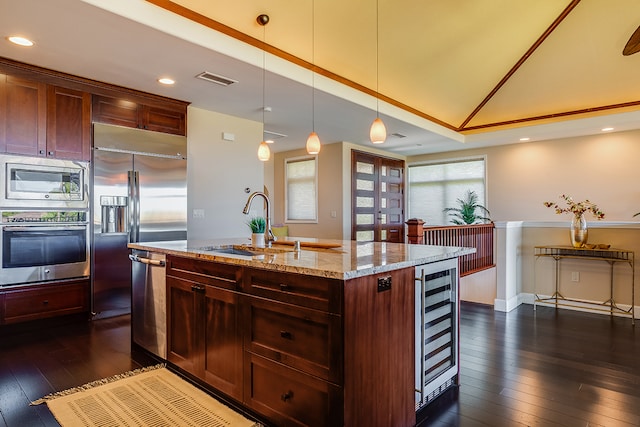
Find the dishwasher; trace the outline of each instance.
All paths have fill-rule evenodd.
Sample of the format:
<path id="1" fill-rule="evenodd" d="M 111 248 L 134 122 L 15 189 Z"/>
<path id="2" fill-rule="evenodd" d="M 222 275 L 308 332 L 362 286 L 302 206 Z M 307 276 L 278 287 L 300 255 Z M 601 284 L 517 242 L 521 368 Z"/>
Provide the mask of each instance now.
<path id="1" fill-rule="evenodd" d="M 132 305 L 131 310 L 132 332 L 132 341 L 157 356 L 167 359 L 166 337 L 166 256 L 163 254 L 132 249 L 129 257 L 131 261 L 132 289 Z"/>

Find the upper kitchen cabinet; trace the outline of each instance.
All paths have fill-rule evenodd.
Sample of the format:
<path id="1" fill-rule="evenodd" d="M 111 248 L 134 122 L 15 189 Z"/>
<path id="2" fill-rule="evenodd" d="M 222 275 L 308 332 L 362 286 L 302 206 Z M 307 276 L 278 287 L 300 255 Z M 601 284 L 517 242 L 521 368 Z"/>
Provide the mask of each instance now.
<path id="1" fill-rule="evenodd" d="M 91 152 L 91 95 L 86 92 L 63 88 L 55 86 L 48 86 L 47 93 L 47 139 L 46 156 L 51 157 L 78 160 L 90 160 Z"/>
<path id="2" fill-rule="evenodd" d="M 28 155 L 38 155 L 40 150 L 46 150 L 46 84 L 3 74 L 0 74 L 0 152 L 5 152 Z"/>
<path id="3" fill-rule="evenodd" d="M 98 95 L 94 95 L 92 105 L 93 122 L 97 122 L 137 128 L 185 136 L 186 134 L 186 105 L 183 103 L 175 103 L 168 102 L 158 105 L 152 105 L 135 102 L 121 98 L 115 98 Z"/>
<path id="4" fill-rule="evenodd" d="M 90 94 L 80 91 L 67 89 L 35 81 L 8 75 L 0 75 L 0 152 L 34 156 L 79 160 L 90 160 Z"/>

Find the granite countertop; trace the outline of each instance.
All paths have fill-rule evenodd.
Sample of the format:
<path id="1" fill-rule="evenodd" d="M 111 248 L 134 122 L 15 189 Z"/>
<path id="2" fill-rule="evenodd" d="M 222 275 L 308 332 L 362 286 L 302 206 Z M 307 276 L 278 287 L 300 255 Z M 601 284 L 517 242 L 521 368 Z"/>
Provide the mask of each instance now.
<path id="1" fill-rule="evenodd" d="M 248 239 L 183 240 L 177 241 L 129 243 L 128 248 L 151 251 L 224 263 L 345 280 L 457 257 L 475 252 L 475 248 L 437 246 L 376 242 L 357 243 L 356 241 L 287 237 L 283 242 L 275 242 L 271 248 L 252 248 Z M 256 255 L 250 256 L 215 252 L 212 248 L 229 246 L 252 251 Z M 301 242 L 300 252 L 293 250 L 293 244 L 296 240 Z M 324 247 L 313 247 L 320 244 Z"/>

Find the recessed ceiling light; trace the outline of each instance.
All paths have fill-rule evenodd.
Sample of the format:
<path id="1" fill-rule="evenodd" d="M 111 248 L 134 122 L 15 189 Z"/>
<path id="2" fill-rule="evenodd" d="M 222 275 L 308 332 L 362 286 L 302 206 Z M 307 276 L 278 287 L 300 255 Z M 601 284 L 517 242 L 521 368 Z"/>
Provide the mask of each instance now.
<path id="1" fill-rule="evenodd" d="M 518 139 L 523 142 L 529 141 L 531 139 L 528 137 L 525 137 Z"/>
<path id="2" fill-rule="evenodd" d="M 29 47 L 34 45 L 34 42 L 26 38 L 19 36 L 9 36 L 8 35 L 7 40 L 17 45 Z"/>
<path id="3" fill-rule="evenodd" d="M 601 131 L 606 132 L 614 130 L 614 128 L 612 127 L 604 127 L 606 128 L 602 128 Z"/>
<path id="4" fill-rule="evenodd" d="M 158 79 L 158 82 L 164 85 L 171 85 L 175 84 L 175 80 L 172 79 L 167 77 L 163 77 Z"/>
<path id="5" fill-rule="evenodd" d="M 274 142 L 274 140 L 268 139 L 267 139 L 264 141 L 268 144 L 273 144 Z"/>

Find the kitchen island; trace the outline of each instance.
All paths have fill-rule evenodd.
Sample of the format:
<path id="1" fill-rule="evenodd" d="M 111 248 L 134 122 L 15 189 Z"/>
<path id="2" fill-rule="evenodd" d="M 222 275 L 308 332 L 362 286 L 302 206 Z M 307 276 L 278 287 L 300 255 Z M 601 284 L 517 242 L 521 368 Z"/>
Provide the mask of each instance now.
<path id="1" fill-rule="evenodd" d="M 129 248 L 166 254 L 167 322 L 167 362 L 195 378 L 277 426 L 413 426 L 416 422 L 416 269 L 471 253 L 475 249 L 382 243 L 360 243 L 338 240 L 300 239 L 300 250 L 294 250 L 292 237 L 286 242 L 278 242 L 269 248 L 250 248 L 246 239 L 227 239 L 216 241 L 182 241 L 129 244 Z"/>

